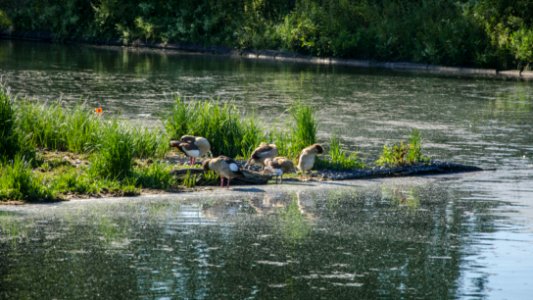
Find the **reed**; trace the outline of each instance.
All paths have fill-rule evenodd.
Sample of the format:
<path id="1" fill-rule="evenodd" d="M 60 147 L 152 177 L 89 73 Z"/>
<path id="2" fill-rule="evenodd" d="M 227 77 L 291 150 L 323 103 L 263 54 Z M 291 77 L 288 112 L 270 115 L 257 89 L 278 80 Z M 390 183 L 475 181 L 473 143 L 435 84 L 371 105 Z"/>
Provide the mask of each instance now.
<path id="1" fill-rule="evenodd" d="M 422 139 L 419 130 L 414 129 L 410 136 L 407 145 L 403 140 L 399 143 L 391 145 L 393 146 L 384 145 L 383 151 L 376 163 L 379 166 L 395 167 L 402 166 L 417 164 L 422 163 L 429 163 L 430 159 L 422 153 L 421 144 Z"/>
<path id="2" fill-rule="evenodd" d="M 146 166 L 139 166 L 135 167 L 133 172 L 133 176 L 136 180 L 135 185 L 144 188 L 163 189 L 167 189 L 172 186 L 176 185 L 176 181 L 173 175 L 171 174 L 172 166 L 164 163 L 159 162 L 155 162 Z"/>
<path id="3" fill-rule="evenodd" d="M 317 169 L 340 170 L 347 170 L 362 169 L 366 167 L 364 163 L 360 159 L 357 153 L 355 152 L 348 153 L 342 149 L 341 142 L 337 135 L 331 135 L 333 136 L 330 138 L 328 156 L 329 154 L 329 160 L 317 159 L 316 166 Z"/>
<path id="4" fill-rule="evenodd" d="M 12 160 L 0 163 L 0 200 L 21 200 L 33 202 L 38 201 L 49 201 L 57 198 L 53 189 L 49 186 L 43 183 L 39 177 L 32 171 L 31 163 L 27 161 L 20 155 L 16 155 Z"/>
<path id="5" fill-rule="evenodd" d="M 177 98 L 171 115 L 165 123 L 167 131 L 172 139 L 177 139 L 186 134 L 206 137 L 211 142 L 211 150 L 214 156 L 223 154 L 231 157 L 235 157 L 239 156 L 244 157 L 251 152 L 256 145 L 262 140 L 261 131 L 252 118 L 243 118 L 242 113 L 232 104 L 219 102 L 214 100 L 185 102 Z"/>
<path id="6" fill-rule="evenodd" d="M 0 157 L 12 158 L 19 150 L 18 136 L 15 130 L 15 115 L 11 99 L 5 91 L 0 91 Z"/>
<path id="7" fill-rule="evenodd" d="M 130 134 L 122 130 L 116 121 L 106 127 L 104 129 L 101 133 L 100 139 L 101 141 L 97 146 L 97 151 L 92 155 L 91 162 L 91 171 L 102 178 L 117 179 L 123 179 L 130 175 L 132 170 L 134 151 L 131 146 L 132 144 L 132 139 Z"/>

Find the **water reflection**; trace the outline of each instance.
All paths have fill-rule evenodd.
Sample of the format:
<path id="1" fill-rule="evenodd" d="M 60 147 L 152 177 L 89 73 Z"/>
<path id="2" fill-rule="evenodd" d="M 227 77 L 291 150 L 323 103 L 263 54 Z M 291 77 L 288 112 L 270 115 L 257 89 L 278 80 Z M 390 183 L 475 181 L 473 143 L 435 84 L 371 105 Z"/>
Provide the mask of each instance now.
<path id="1" fill-rule="evenodd" d="M 465 260 L 479 252 L 471 245 L 484 240 L 483 235 L 497 230 L 495 220 L 506 218 L 492 212 L 504 203 L 472 200 L 476 195 L 445 182 L 414 185 L 395 181 L 362 187 L 253 193 L 233 193 L 230 201 L 221 197 L 203 195 L 179 201 L 175 198 L 67 203 L 45 207 L 8 208 L 0 217 L 0 241 L 2 298 L 78 298 L 99 294 L 108 297 L 165 297 L 203 299 L 208 298 L 379 298 L 454 298 L 458 293 Z M 472 295 L 482 296 L 488 291 L 482 287 Z"/>
<path id="2" fill-rule="evenodd" d="M 285 124 L 283 114 L 290 103 L 298 99 L 316 107 L 320 124 L 318 134 L 321 141 L 327 140 L 330 133 L 337 132 L 343 141 L 367 160 L 375 160 L 384 143 L 393 143 L 408 136 L 413 128 L 420 129 L 428 154 L 437 159 L 450 160 L 492 168 L 502 166 L 516 167 L 516 157 L 533 157 L 530 145 L 533 138 L 533 129 L 530 121 L 533 117 L 533 86 L 528 82 L 447 78 L 338 67 L 250 61 L 243 59 L 231 59 L 224 57 L 169 53 L 162 51 L 142 51 L 4 41 L 0 41 L 0 68 L 5 82 L 19 95 L 51 100 L 61 99 L 69 105 L 83 101 L 95 104 L 101 102 L 108 113 L 121 115 L 128 118 L 157 124 L 172 106 L 176 94 L 188 99 L 216 98 L 233 101 L 246 112 L 255 112 L 260 122 Z"/>

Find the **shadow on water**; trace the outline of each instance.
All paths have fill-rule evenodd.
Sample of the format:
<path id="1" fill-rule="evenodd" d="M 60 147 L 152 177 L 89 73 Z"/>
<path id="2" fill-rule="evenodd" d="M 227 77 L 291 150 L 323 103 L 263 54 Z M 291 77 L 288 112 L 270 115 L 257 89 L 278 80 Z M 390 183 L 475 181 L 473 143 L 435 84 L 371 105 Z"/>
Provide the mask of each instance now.
<path id="1" fill-rule="evenodd" d="M 184 200 L 162 199 L 66 203 L 43 211 L 37 205 L 1 211 L 0 222 L 0 287 L 0 298 L 79 298 L 102 295 L 106 298 L 166 297 L 199 299 L 288 298 L 298 299 L 333 298 L 355 299 L 390 298 L 455 298 L 457 294 L 464 261 L 477 252 L 470 245 L 477 235 L 496 231 L 495 220 L 502 217 L 490 212 L 505 203 L 469 200 L 472 195 L 446 184 L 397 184 L 392 181 L 386 184 L 307 191 L 236 193 L 229 197 L 193 196 Z M 482 296 L 487 292 L 481 288 L 474 296 Z"/>

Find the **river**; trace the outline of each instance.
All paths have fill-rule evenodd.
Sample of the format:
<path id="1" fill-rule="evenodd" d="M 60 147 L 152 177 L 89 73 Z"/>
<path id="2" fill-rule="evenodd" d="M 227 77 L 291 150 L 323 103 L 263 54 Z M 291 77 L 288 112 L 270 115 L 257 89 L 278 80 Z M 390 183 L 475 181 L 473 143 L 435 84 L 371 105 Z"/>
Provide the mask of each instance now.
<path id="1" fill-rule="evenodd" d="M 407 138 L 413 128 L 421 131 L 425 153 L 432 158 L 479 166 L 487 171 L 452 175 L 313 183 L 285 184 L 281 186 L 236 187 L 230 190 L 133 198 L 81 200 L 45 205 L 0 206 L 0 299 L 49 298 L 268 299 L 372 299 L 376 298 L 467 299 L 529 299 L 533 293 L 533 262 L 530 258 L 533 247 L 533 84 L 529 82 L 475 78 L 444 77 L 378 70 L 259 61 L 218 56 L 71 45 L 60 45 L 0 40 L 0 70 L 3 84 L 16 95 L 40 101 L 63 101 L 66 106 L 84 102 L 91 106 L 102 103 L 105 114 L 114 115 L 148 126 L 157 126 L 172 107 L 176 95 L 191 102 L 211 98 L 233 102 L 245 112 L 256 115 L 262 126 L 286 126 L 287 106 L 298 100 L 315 107 L 319 124 L 319 140 L 325 143 L 332 133 L 339 135 L 347 150 L 357 151 L 366 161 L 374 161 L 384 144 Z"/>

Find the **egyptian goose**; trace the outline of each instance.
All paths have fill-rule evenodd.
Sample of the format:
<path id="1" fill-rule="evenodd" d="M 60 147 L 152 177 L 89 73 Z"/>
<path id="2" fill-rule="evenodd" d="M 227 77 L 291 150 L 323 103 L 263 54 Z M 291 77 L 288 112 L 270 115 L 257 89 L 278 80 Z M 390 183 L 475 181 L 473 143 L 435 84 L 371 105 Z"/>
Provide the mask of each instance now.
<path id="1" fill-rule="evenodd" d="M 230 185 L 230 181 L 232 178 L 241 177 L 242 173 L 240 168 L 236 161 L 231 158 L 224 156 L 218 156 L 218 157 L 210 159 L 205 160 L 202 165 L 205 171 L 212 170 L 220 176 L 221 182 L 221 187 L 225 186 L 224 185 L 224 178 L 228 179 L 227 187 L 229 188 Z"/>
<path id="2" fill-rule="evenodd" d="M 183 135 L 179 141 L 170 141 L 170 146 L 176 147 L 188 157 L 189 157 L 189 165 L 194 165 L 197 157 L 201 157 L 207 154 L 210 150 L 210 143 L 206 138 L 202 137 L 197 137 L 189 135 Z"/>
<path id="3" fill-rule="evenodd" d="M 305 174 L 312 169 L 314 164 L 316 155 L 318 154 L 322 154 L 324 151 L 322 146 L 318 144 L 314 144 L 312 145 L 307 147 L 303 149 L 300 155 L 298 165 L 298 169 L 303 173 L 301 174 Z"/>
<path id="4" fill-rule="evenodd" d="M 269 173 L 279 178 L 279 183 L 282 183 L 282 177 L 284 173 L 294 172 L 294 165 L 292 161 L 284 157 L 276 157 L 272 159 L 267 157 L 264 161 L 265 167 L 264 166 L 264 171 Z M 277 178 L 276 181 L 277 183 Z"/>
<path id="5" fill-rule="evenodd" d="M 264 166 L 264 160 L 268 158 L 273 158 L 278 154 L 278 150 L 275 144 L 271 144 L 261 143 L 260 146 L 255 149 L 252 153 L 251 157 L 246 164 L 245 167 L 249 167 L 255 164 L 259 164 L 263 166 Z"/>

